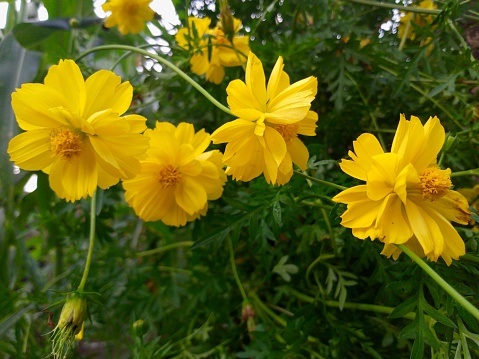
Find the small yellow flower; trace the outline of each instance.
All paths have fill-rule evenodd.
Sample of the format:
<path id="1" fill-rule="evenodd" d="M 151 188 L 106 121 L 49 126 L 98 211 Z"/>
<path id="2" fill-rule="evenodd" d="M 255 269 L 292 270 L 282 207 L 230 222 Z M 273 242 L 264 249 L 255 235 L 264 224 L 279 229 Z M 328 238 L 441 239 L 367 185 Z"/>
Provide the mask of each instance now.
<path id="1" fill-rule="evenodd" d="M 82 293 L 74 292 L 68 295 L 65 303 L 62 309 L 57 326 L 53 330 L 50 339 L 53 345 L 52 354 L 54 358 L 63 358 L 74 343 L 74 340 L 79 340 L 83 339 L 84 329 L 84 322 L 86 317 L 87 305 L 87 301 Z"/>
<path id="2" fill-rule="evenodd" d="M 347 204 L 347 209 L 341 217 L 343 226 L 351 228 L 354 236 L 361 239 L 369 237 L 373 240 L 377 238 L 385 244 L 382 254 L 397 258 L 401 252 L 394 244 L 404 244 L 418 255 L 436 261 L 440 255 L 449 266 L 453 260 L 465 254 L 464 242 L 450 222 L 467 224 L 470 217 L 467 200 L 458 192 L 451 190 L 450 169 L 442 170 L 436 165 L 436 158 L 445 141 L 445 132 L 437 117 L 431 117 L 424 126 L 417 117 L 412 116 L 409 122 L 402 114 L 392 145 L 391 152 L 384 152 L 375 136 L 367 133 L 362 135 L 353 143 L 354 151 L 348 152 L 352 160 L 342 160 L 340 166 L 344 172 L 367 183 L 346 190 L 334 197 L 334 201 Z"/>
<path id="3" fill-rule="evenodd" d="M 162 220 L 166 225 L 181 226 L 206 214 L 208 207 L 208 200 L 215 200 L 221 196 L 226 179 L 221 162 L 222 154 L 217 150 L 204 152 L 211 142 L 210 135 L 203 130 L 195 133 L 192 124 L 181 123 L 176 127 L 170 123 L 162 122 L 157 122 L 155 130 L 146 130 L 145 134 L 150 140 L 150 148 L 141 163 L 141 170 L 137 176 L 123 182 L 126 201 L 135 211 L 139 217 L 147 221 Z"/>
<path id="4" fill-rule="evenodd" d="M 137 34 L 144 30 L 145 22 L 153 20 L 154 16 L 154 11 L 148 6 L 153 0 L 110 0 L 101 6 L 105 12 L 111 12 L 105 23 L 105 27 L 110 28 L 118 26 L 119 32 L 123 35 L 130 33 Z"/>
<path id="5" fill-rule="evenodd" d="M 132 99 L 133 89 L 129 82 L 121 83 L 121 78 L 110 71 L 101 70 L 93 74 L 85 81 L 77 64 L 71 60 L 61 60 L 59 64 L 50 68 L 43 84 L 25 84 L 12 95 L 12 105 L 19 127 L 26 131 L 13 138 L 9 143 L 8 152 L 16 165 L 23 169 L 33 171 L 41 170 L 49 175 L 50 186 L 60 198 L 73 201 L 92 195 L 98 186 L 104 189 L 117 183 L 119 179 L 131 177 L 140 170 L 139 156 L 143 155 L 148 146 L 148 140 L 141 135 L 146 128 L 144 117 L 137 115 L 120 116 L 129 108 Z"/>
<path id="6" fill-rule="evenodd" d="M 411 12 L 407 12 L 401 19 L 398 29 L 398 34 L 399 38 L 403 39 L 404 37 L 413 40 L 416 38 L 416 34 L 414 31 L 414 26 L 417 26 L 423 28 L 428 24 L 433 23 L 433 16 L 429 15 Z M 424 0 L 419 3 L 418 8 L 429 10 L 437 10 L 437 6 L 435 5 L 434 1 L 430 0 Z M 428 39 L 427 44 L 433 39 Z"/>
<path id="7" fill-rule="evenodd" d="M 231 67 L 240 66 L 246 62 L 246 57 L 250 50 L 248 36 L 233 36 L 232 42 L 226 37 L 220 25 L 217 25 L 214 29 L 210 29 L 211 20 L 208 18 L 202 18 L 188 17 L 188 27 L 179 29 L 175 37 L 179 46 L 191 52 L 190 63 L 192 72 L 198 75 L 205 75 L 205 79 L 210 82 L 217 84 L 221 83 L 225 75 L 224 67 Z M 233 25 L 234 35 L 238 33 L 241 27 L 241 21 L 237 19 L 233 18 Z"/>
<path id="8" fill-rule="evenodd" d="M 227 143 L 223 159 L 224 163 L 228 166 L 226 173 L 231 175 L 234 179 L 248 181 L 264 173 L 266 180 L 273 184 L 286 184 L 290 179 L 293 172 L 293 163 L 305 170 L 309 154 L 305 145 L 297 138 L 298 134 L 314 136 L 317 119 L 317 114 L 309 109 L 317 91 L 317 81 L 316 77 L 308 77 L 291 85 L 288 75 L 283 70 L 283 59 L 279 57 L 269 79 L 267 87 L 264 72 L 261 61 L 250 52 L 246 69 L 245 82 L 238 80 L 232 81 L 227 88 L 228 96 L 227 100 L 231 111 L 239 118 L 221 126 L 212 135 L 213 143 Z"/>

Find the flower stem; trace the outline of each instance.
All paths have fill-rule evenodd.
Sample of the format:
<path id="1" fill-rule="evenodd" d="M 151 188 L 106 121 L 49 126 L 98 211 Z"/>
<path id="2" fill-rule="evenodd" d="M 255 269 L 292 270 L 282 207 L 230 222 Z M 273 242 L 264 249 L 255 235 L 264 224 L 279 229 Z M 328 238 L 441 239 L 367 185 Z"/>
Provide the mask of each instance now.
<path id="1" fill-rule="evenodd" d="M 399 10 L 411 12 L 424 14 L 437 15 L 441 13 L 441 10 L 435 9 L 426 9 L 418 7 L 410 6 L 402 6 L 397 4 L 378 2 L 379 1 L 365 0 L 348 0 L 351 2 L 367 5 L 375 6 L 384 8 L 397 9 Z"/>
<path id="2" fill-rule="evenodd" d="M 194 80 L 184 72 L 176 66 L 169 61 L 163 58 L 144 49 L 138 48 L 132 46 L 122 45 L 105 45 L 103 46 L 99 46 L 88 50 L 79 56 L 76 60 L 77 62 L 84 57 L 91 53 L 99 51 L 110 50 L 121 50 L 133 52 L 149 57 L 168 67 L 175 72 L 182 78 L 200 92 L 204 96 L 214 105 L 226 113 L 232 115 L 231 111 L 212 96 L 202 87 Z"/>
<path id="3" fill-rule="evenodd" d="M 386 306 L 369 304 L 359 303 L 346 302 L 342 305 L 344 309 L 352 309 L 364 311 L 370 311 L 378 313 L 386 314 L 390 314 L 396 309 L 391 307 Z M 288 291 L 299 299 L 309 303 L 313 303 L 317 300 L 327 306 L 332 307 L 339 308 L 341 304 L 337 301 L 329 300 L 323 300 L 318 298 L 314 298 L 290 288 Z M 416 313 L 410 312 L 401 317 L 413 320 Z"/>
<path id="4" fill-rule="evenodd" d="M 89 271 L 91 264 L 93 253 L 95 238 L 96 214 L 97 190 L 93 194 L 91 199 L 90 228 L 89 245 L 87 257 L 83 274 L 82 278 L 77 290 L 82 293 L 88 277 Z"/>
<path id="5" fill-rule="evenodd" d="M 413 252 L 403 244 L 397 244 L 396 246 L 412 259 L 415 262 L 442 288 L 466 310 L 477 319 L 479 320 L 479 309 L 472 304 L 459 293 L 429 266 L 420 258 Z"/>
<path id="6" fill-rule="evenodd" d="M 450 177 L 456 177 L 470 175 L 479 175 L 479 168 L 475 168 L 477 169 L 472 169 L 463 171 L 453 172 L 450 175 Z"/>
<path id="7" fill-rule="evenodd" d="M 331 182 L 319 179 L 308 175 L 302 172 L 298 171 L 295 170 L 293 173 L 300 176 L 310 180 L 314 182 L 332 187 L 336 189 L 342 190 L 346 190 L 348 188 Z"/>
<path id="8" fill-rule="evenodd" d="M 184 241 L 182 242 L 178 242 L 167 245 L 150 250 L 142 252 L 138 252 L 136 255 L 137 257 L 141 257 L 162 253 L 172 249 L 184 247 L 190 247 L 195 243 L 192 241 Z"/>
<path id="9" fill-rule="evenodd" d="M 227 240 L 229 253 L 230 257 L 230 262 L 234 278 L 241 294 L 244 302 L 246 303 L 248 302 L 248 298 L 241 282 L 238 275 L 236 266 L 235 261 L 233 247 L 231 239 L 228 235 Z"/>

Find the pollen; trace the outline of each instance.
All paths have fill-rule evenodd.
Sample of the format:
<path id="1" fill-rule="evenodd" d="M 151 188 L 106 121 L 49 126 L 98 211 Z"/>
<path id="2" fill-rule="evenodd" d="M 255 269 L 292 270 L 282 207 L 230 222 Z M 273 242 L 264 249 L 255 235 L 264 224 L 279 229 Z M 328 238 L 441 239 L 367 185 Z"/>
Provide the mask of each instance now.
<path id="1" fill-rule="evenodd" d="M 81 154 L 84 149 L 84 144 L 81 135 L 75 133 L 68 129 L 54 129 L 50 134 L 50 148 L 55 156 L 59 156 L 61 159 L 70 161 Z"/>
<path id="2" fill-rule="evenodd" d="M 175 167 L 171 165 L 166 165 L 158 174 L 157 179 L 161 187 L 162 188 L 166 188 L 171 187 L 175 185 L 179 182 L 181 178 L 181 174 L 176 167 Z"/>
<path id="3" fill-rule="evenodd" d="M 452 187 L 452 183 L 450 179 L 450 169 L 442 170 L 438 167 L 434 166 L 426 168 L 420 176 L 421 188 L 423 197 L 431 200 L 435 200 L 440 198 L 446 194 L 450 189 Z"/>
<path id="4" fill-rule="evenodd" d="M 299 126 L 295 124 L 291 125 L 277 125 L 274 127 L 276 131 L 278 131 L 280 134 L 284 139 L 286 143 L 290 143 L 291 142 L 297 137 L 297 133 L 299 128 Z"/>

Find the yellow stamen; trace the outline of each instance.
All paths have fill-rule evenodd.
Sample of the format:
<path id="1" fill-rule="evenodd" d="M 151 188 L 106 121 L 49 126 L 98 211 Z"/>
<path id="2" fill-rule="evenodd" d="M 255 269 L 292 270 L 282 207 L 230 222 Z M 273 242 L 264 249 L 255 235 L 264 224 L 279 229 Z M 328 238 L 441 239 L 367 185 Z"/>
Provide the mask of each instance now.
<path id="1" fill-rule="evenodd" d="M 434 166 L 426 168 L 420 176 L 421 188 L 423 197 L 431 200 L 435 200 L 440 198 L 446 194 L 450 189 L 452 187 L 452 183 L 450 179 L 450 169 L 442 170 L 438 167 Z"/>
<path id="2" fill-rule="evenodd" d="M 275 125 L 275 127 L 274 127 L 280 134 L 284 139 L 286 143 L 290 143 L 291 142 L 297 137 L 297 133 L 299 126 L 295 124 L 291 124 L 293 125 Z"/>
<path id="3" fill-rule="evenodd" d="M 177 169 L 177 168 L 171 165 L 166 165 L 158 174 L 158 175 L 157 179 L 160 184 L 161 188 L 167 188 L 176 185 L 176 183 L 178 183 L 181 178 L 181 174 Z"/>
<path id="4" fill-rule="evenodd" d="M 84 144 L 82 138 L 79 134 L 74 133 L 68 129 L 54 129 L 50 134 L 50 148 L 54 155 L 58 156 L 64 160 L 71 160 L 79 155 L 83 152 L 84 148 Z"/>

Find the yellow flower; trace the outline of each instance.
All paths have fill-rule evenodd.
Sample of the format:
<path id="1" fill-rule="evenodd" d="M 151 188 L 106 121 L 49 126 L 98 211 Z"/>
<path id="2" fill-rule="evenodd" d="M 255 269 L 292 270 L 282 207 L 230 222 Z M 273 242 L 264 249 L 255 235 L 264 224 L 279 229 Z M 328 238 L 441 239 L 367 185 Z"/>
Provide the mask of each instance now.
<path id="1" fill-rule="evenodd" d="M 403 39 L 404 37 L 413 40 L 416 38 L 416 34 L 414 31 L 414 26 L 417 26 L 423 28 L 428 24 L 433 23 L 433 16 L 429 15 L 411 12 L 407 12 L 401 19 L 398 28 L 398 34 L 399 38 Z M 437 6 L 435 5 L 434 1 L 430 0 L 425 0 L 419 3 L 418 8 L 429 10 L 437 10 Z M 428 43 L 433 39 L 428 39 L 427 43 Z"/>
<path id="2" fill-rule="evenodd" d="M 135 211 L 139 217 L 147 221 L 162 220 L 166 225 L 181 226 L 206 214 L 208 207 L 208 200 L 215 200 L 221 196 L 226 177 L 222 168 L 221 158 L 222 154 L 217 150 L 204 152 L 211 142 L 209 134 L 202 130 L 195 134 L 193 124 L 181 123 L 176 127 L 170 123 L 164 122 L 157 122 L 155 130 L 148 130 L 144 133 L 150 140 L 150 148 L 141 163 L 141 170 L 137 176 L 123 182 L 126 201 Z"/>
<path id="3" fill-rule="evenodd" d="M 71 60 L 61 60 L 59 64 L 50 68 L 43 84 L 25 84 L 12 95 L 12 104 L 19 127 L 26 131 L 13 138 L 9 143 L 8 152 L 16 165 L 23 169 L 33 171 L 41 170 L 49 175 L 50 186 L 60 198 L 72 201 L 92 195 L 98 186 L 104 189 L 117 183 L 119 179 L 131 177 L 139 171 L 140 166 L 138 157 L 144 153 L 148 146 L 148 140 L 140 134 L 146 129 L 144 116 L 132 115 L 120 117 L 130 106 L 133 90 L 129 82 L 121 83 L 121 78 L 110 71 L 101 70 L 93 74 L 85 81 L 77 64 Z"/>
<path id="4" fill-rule="evenodd" d="M 145 22 L 153 20 L 154 16 L 154 11 L 148 6 L 153 0 L 111 0 L 102 5 L 102 9 L 106 12 L 110 11 L 111 13 L 105 23 L 105 27 L 110 28 L 118 26 L 119 32 L 123 35 L 130 33 L 137 34 L 144 30 Z"/>
<path id="5" fill-rule="evenodd" d="M 367 183 L 346 190 L 334 197 L 334 201 L 347 204 L 347 209 L 342 216 L 342 225 L 352 229 L 353 235 L 363 240 L 368 237 L 372 239 L 379 238 L 385 245 L 382 254 L 397 258 L 401 252 L 394 244 L 404 244 L 418 255 L 436 261 L 440 255 L 448 265 L 465 253 L 464 243 L 450 221 L 466 225 L 470 217 L 467 200 L 458 192 L 451 190 L 450 169 L 442 170 L 436 165 L 436 158 L 445 141 L 445 132 L 437 117 L 431 117 L 424 126 L 417 117 L 412 116 L 408 122 L 402 114 L 390 152 L 384 152 L 375 136 L 367 133 L 362 135 L 353 143 L 354 151 L 348 152 L 352 160 L 342 160 L 340 166 L 344 172 Z"/>
<path id="6" fill-rule="evenodd" d="M 317 118 L 317 114 L 309 109 L 317 91 L 317 78 L 311 77 L 301 80 L 291 85 L 288 75 L 283 70 L 283 59 L 279 57 L 269 79 L 267 86 L 261 61 L 251 52 L 248 58 L 245 78 L 246 82 L 239 80 L 232 81 L 227 88 L 228 96 L 227 100 L 232 113 L 240 118 L 223 125 L 212 134 L 213 143 L 227 143 L 223 159 L 224 163 L 228 166 L 226 173 L 232 175 L 234 179 L 248 181 L 264 173 L 266 180 L 273 184 L 283 184 L 289 181 L 292 175 L 292 162 L 305 171 L 309 153 L 304 144 L 297 138 L 298 134 L 314 136 Z"/>
<path id="7" fill-rule="evenodd" d="M 57 326 L 53 330 L 50 339 L 52 342 L 52 356 L 55 358 L 64 358 L 70 348 L 73 344 L 75 340 L 79 340 L 83 339 L 84 329 L 84 322 L 86 317 L 87 305 L 87 301 L 82 293 L 74 292 L 68 295 L 65 303 L 62 309 Z"/>
<path id="8" fill-rule="evenodd" d="M 199 19 L 194 17 L 188 17 L 188 27 L 179 29 L 175 37 L 179 46 L 191 52 L 190 63 L 192 72 L 198 75 L 205 75 L 205 79 L 210 82 L 217 84 L 221 83 L 225 75 L 224 67 L 231 67 L 240 66 L 246 62 L 246 55 L 250 52 L 248 36 L 234 36 L 231 42 L 226 36 L 219 25 L 212 29 L 209 28 L 212 21 L 208 18 Z M 233 17 L 234 34 L 237 34 L 241 27 L 241 21 Z"/>

